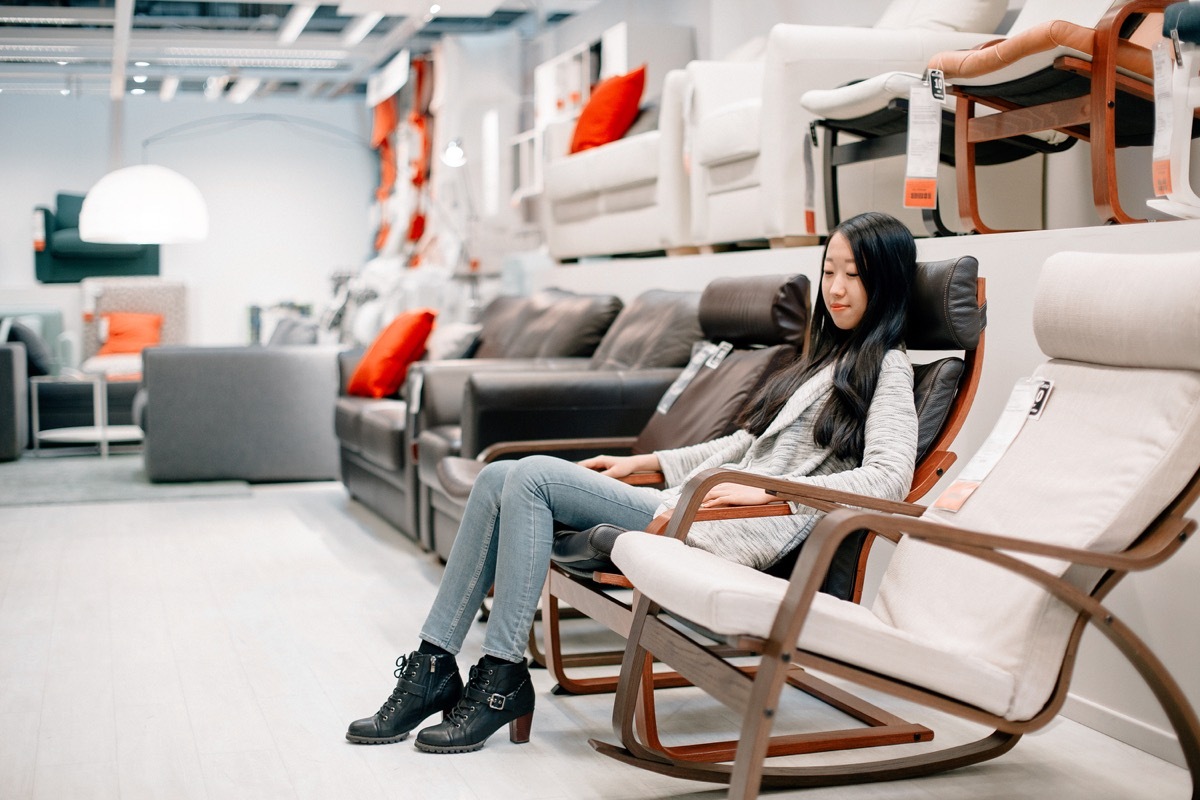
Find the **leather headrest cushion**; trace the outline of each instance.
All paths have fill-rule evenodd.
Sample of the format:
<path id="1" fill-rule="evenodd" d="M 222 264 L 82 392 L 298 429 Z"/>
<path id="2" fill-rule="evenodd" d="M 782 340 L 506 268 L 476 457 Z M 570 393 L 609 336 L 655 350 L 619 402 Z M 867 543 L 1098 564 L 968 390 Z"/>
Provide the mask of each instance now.
<path id="1" fill-rule="evenodd" d="M 972 350 L 978 346 L 980 334 L 986 325 L 985 309 L 979 308 L 977 298 L 978 261 L 970 255 L 939 261 L 918 263 L 910 300 L 906 344 L 909 349 L 943 350 L 948 349 Z"/>
<path id="2" fill-rule="evenodd" d="M 1144 254 L 1121 254 L 1062 252 L 1048 257 L 1040 273 L 1034 300 L 1033 327 L 1039 347 L 1047 356 L 1109 366 L 1169 369 L 1200 370 L 1200 253 Z"/>
<path id="3" fill-rule="evenodd" d="M 693 344 L 702 338 L 698 318 L 699 293 L 661 290 L 650 290 L 638 296 L 621 313 L 608 331 L 592 356 L 590 369 L 640 369 L 682 366 L 688 362 Z"/>
<path id="4" fill-rule="evenodd" d="M 713 341 L 728 341 L 736 346 L 788 344 L 802 351 L 808 327 L 810 310 L 810 283 L 805 275 L 765 276 L 719 278 L 708 284 L 700 299 L 700 321 L 705 337 Z"/>

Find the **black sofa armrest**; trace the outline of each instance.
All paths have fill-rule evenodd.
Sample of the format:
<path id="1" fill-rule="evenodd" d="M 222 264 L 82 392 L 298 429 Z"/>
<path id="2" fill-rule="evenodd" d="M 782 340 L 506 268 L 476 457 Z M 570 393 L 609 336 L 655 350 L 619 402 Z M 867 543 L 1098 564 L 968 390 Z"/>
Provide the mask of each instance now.
<path id="1" fill-rule="evenodd" d="M 462 455 L 471 459 L 492 443 L 515 440 L 560 439 L 586 437 L 636 436 L 646 424 L 662 396 L 680 372 L 678 367 L 626 371 L 590 370 L 537 373 L 485 373 L 472 375 L 465 386 L 462 402 Z"/>

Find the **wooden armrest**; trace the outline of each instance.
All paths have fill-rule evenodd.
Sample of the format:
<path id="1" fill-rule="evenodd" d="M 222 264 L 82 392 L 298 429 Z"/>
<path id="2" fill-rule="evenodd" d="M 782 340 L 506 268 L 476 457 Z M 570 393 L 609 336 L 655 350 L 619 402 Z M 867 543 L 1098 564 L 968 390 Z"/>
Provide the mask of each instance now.
<path id="1" fill-rule="evenodd" d="M 647 471 L 645 472 L 635 472 L 619 480 L 629 485 L 634 486 L 653 486 L 660 485 L 665 483 L 665 475 L 660 471 Z"/>

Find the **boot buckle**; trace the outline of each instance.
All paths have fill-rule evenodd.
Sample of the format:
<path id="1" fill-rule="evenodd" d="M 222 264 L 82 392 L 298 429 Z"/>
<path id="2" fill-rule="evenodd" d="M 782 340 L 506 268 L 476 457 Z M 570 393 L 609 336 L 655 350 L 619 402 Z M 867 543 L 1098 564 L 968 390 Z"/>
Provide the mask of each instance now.
<path id="1" fill-rule="evenodd" d="M 506 704 L 506 696 L 496 693 L 492 693 L 487 699 L 488 708 L 495 710 L 503 710 Z"/>

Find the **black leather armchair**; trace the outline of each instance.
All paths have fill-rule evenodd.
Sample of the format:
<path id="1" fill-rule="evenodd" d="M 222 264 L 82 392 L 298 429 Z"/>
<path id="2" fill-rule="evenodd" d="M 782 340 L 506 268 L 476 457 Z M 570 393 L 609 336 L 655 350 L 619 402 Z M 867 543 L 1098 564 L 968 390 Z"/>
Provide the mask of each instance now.
<path id="1" fill-rule="evenodd" d="M 410 432 L 433 418 L 438 424 L 457 423 L 462 384 L 475 371 L 541 368 L 587 363 L 622 308 L 620 299 L 610 295 L 581 295 L 557 289 L 546 289 L 527 297 L 500 297 L 484 309 L 478 344 L 470 358 L 420 362 L 411 366 L 407 381 L 397 397 L 379 399 L 348 396 L 343 392 L 362 352 L 343 353 L 339 361 L 342 391 L 335 408 L 335 431 L 339 444 L 341 478 L 351 495 L 411 538 L 428 547 L 419 537 L 416 503 L 417 483 Z"/>
<path id="2" fill-rule="evenodd" d="M 79 235 L 79 217 L 84 199 L 82 195 L 59 193 L 56 197 L 55 210 L 42 206 L 35 208 L 35 214 L 41 215 L 43 236 L 41 249 L 35 248 L 34 258 L 36 279 L 42 283 L 77 283 L 84 278 L 96 276 L 159 275 L 159 245 L 103 244 L 83 241 Z"/>

